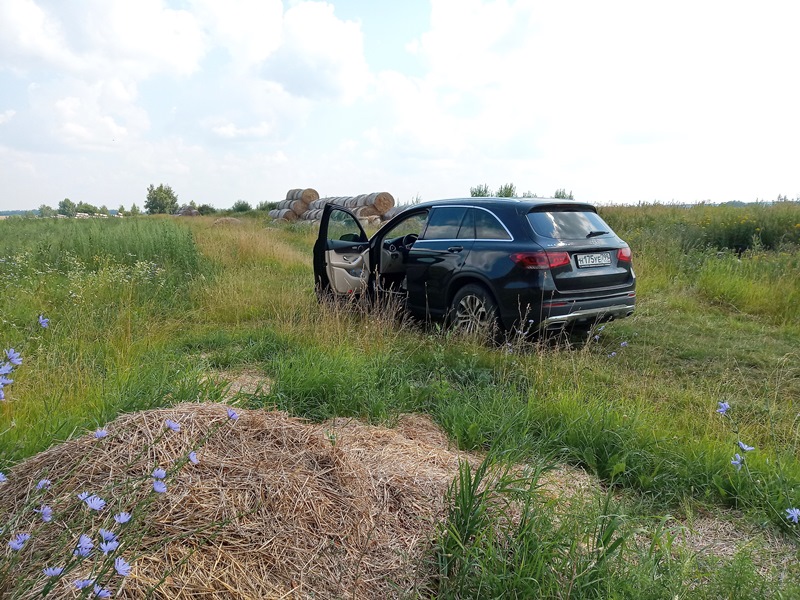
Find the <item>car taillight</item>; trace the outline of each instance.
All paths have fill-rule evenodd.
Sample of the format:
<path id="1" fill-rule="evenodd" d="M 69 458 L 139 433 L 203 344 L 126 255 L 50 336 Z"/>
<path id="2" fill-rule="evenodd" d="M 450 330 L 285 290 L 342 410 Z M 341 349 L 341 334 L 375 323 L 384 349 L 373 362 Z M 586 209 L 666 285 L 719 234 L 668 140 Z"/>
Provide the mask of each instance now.
<path id="1" fill-rule="evenodd" d="M 536 269 L 540 270 L 544 269 L 562 267 L 570 264 L 570 255 L 566 252 L 553 252 L 539 251 L 537 252 L 515 253 L 510 256 L 512 261 L 526 269 Z"/>
<path id="2" fill-rule="evenodd" d="M 629 247 L 627 247 L 618 249 L 617 254 L 617 258 L 618 262 L 631 262 L 632 258 L 632 254 Z"/>

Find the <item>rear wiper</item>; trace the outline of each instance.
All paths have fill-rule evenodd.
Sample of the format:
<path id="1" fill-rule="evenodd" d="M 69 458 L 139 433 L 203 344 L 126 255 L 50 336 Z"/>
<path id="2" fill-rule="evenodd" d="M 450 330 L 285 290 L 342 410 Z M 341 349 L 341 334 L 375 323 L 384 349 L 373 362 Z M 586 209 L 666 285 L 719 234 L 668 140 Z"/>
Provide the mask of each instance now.
<path id="1" fill-rule="evenodd" d="M 609 233 L 608 231 L 590 231 L 586 236 L 586 238 L 590 238 L 602 235 L 605 235 Z"/>

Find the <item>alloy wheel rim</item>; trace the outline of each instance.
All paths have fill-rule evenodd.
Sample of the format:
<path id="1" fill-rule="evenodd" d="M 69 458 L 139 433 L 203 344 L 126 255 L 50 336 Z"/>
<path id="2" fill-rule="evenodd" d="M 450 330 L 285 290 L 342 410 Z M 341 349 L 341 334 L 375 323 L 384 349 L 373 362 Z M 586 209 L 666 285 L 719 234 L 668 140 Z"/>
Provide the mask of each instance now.
<path id="1" fill-rule="evenodd" d="M 486 328 L 489 324 L 489 314 L 482 299 L 474 295 L 468 295 L 461 299 L 458 305 L 455 322 L 456 327 L 468 333 L 474 333 Z"/>

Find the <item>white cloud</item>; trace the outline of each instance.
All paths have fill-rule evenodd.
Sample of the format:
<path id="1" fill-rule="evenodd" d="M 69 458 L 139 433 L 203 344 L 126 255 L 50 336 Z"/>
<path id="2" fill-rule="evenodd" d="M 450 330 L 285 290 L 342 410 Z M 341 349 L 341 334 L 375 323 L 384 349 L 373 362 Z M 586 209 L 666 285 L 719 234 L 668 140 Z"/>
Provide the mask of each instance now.
<path id="1" fill-rule="evenodd" d="M 12 109 L 9 109 L 0 114 L 0 125 L 1 125 L 11 120 L 15 115 L 16 111 Z"/>

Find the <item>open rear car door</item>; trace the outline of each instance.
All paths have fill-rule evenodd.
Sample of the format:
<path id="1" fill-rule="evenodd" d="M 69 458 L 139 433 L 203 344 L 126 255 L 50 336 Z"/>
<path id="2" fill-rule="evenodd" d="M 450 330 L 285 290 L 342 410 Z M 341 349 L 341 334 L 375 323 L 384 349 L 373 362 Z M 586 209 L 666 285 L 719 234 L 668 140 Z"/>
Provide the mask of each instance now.
<path id="1" fill-rule="evenodd" d="M 324 208 L 317 240 L 314 246 L 313 257 L 315 280 L 319 292 L 340 295 L 357 295 L 366 291 L 370 272 L 369 255 L 369 241 L 363 228 L 353 213 L 342 207 L 329 204 Z"/>

